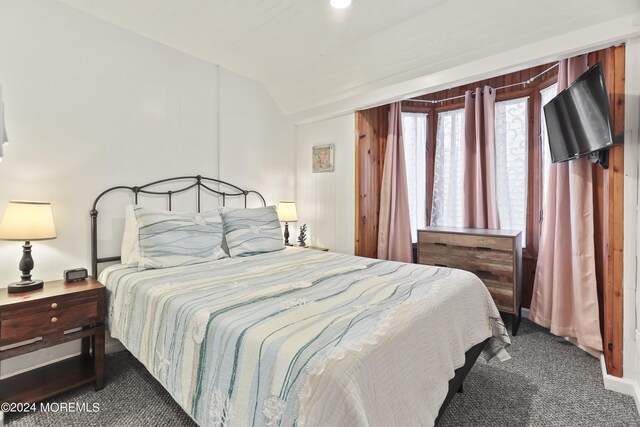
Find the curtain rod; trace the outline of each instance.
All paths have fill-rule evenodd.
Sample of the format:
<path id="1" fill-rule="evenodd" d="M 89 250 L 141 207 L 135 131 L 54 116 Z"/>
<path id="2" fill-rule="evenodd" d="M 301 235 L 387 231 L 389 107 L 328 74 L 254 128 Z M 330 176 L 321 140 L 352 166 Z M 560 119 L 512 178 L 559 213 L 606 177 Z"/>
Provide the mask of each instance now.
<path id="1" fill-rule="evenodd" d="M 532 77 L 524 81 L 503 86 L 493 89 L 496 91 L 505 89 L 516 86 L 523 85 L 527 85 L 531 83 L 540 77 L 559 65 L 559 63 L 556 63 L 535 76 Z M 407 99 L 402 100 L 402 102 L 419 102 L 432 104 L 436 104 L 448 101 L 463 98 L 467 95 L 460 95 L 456 96 L 437 100 Z"/>

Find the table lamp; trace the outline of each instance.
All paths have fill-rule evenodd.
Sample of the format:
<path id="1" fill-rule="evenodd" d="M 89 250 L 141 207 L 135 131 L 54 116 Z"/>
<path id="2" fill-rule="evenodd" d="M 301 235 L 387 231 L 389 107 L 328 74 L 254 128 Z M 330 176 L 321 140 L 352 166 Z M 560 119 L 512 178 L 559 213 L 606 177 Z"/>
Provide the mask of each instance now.
<path id="1" fill-rule="evenodd" d="M 298 221 L 296 207 L 294 202 L 286 201 L 282 201 L 278 203 L 277 211 L 278 217 L 281 222 L 285 222 L 284 236 L 285 240 L 285 245 L 290 245 L 288 240 L 290 236 L 288 228 L 288 222 L 294 222 Z"/>
<path id="2" fill-rule="evenodd" d="M 31 253 L 31 241 L 55 239 L 56 233 L 51 206 L 50 202 L 14 201 L 10 201 L 0 224 L 0 240 L 24 241 L 22 258 L 19 264 L 19 268 L 22 273 L 21 281 L 8 285 L 8 293 L 16 293 L 32 291 L 43 288 L 43 280 L 32 280 L 31 271 L 34 267 L 34 263 Z"/>

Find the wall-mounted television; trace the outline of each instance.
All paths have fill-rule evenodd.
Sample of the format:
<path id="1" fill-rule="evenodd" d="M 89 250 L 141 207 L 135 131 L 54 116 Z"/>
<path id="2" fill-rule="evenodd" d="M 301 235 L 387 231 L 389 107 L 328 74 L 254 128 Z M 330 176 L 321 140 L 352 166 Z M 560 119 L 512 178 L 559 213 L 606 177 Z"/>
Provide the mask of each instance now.
<path id="1" fill-rule="evenodd" d="M 614 144 L 611 113 L 609 103 L 609 99 L 601 64 L 598 62 L 578 78 L 570 85 L 544 106 L 544 114 L 547 127 L 551 158 L 554 163 L 571 160 L 607 149 Z"/>

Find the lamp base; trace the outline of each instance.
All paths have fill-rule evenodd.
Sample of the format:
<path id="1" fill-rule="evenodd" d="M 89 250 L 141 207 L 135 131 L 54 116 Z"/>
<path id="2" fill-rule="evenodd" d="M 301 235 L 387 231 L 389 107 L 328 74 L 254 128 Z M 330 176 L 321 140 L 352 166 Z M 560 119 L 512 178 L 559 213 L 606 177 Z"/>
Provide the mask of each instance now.
<path id="1" fill-rule="evenodd" d="M 8 293 L 19 293 L 28 292 L 44 288 L 43 287 L 43 280 L 31 280 L 29 281 L 24 281 L 13 283 L 8 286 Z"/>
<path id="2" fill-rule="evenodd" d="M 285 222 L 284 235 L 284 242 L 285 246 L 293 246 L 289 244 L 289 240 L 290 234 L 288 228 L 288 222 Z"/>

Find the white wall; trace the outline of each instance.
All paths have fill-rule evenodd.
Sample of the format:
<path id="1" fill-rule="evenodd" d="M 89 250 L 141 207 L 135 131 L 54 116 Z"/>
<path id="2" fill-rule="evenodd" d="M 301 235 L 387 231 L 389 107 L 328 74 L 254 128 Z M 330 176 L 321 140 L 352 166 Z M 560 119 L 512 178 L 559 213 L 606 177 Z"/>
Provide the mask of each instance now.
<path id="1" fill-rule="evenodd" d="M 0 0 L 0 77 L 6 112 L 5 117 L 10 142 L 0 167 L 0 216 L 11 198 L 52 201 L 58 236 L 56 240 L 34 243 L 35 277 L 47 280 L 60 279 L 64 269 L 89 265 L 89 210 L 94 199 L 102 190 L 118 184 L 135 185 L 170 176 L 200 174 L 223 179 L 261 191 L 271 202 L 293 197 L 293 126 L 287 124 L 279 110 L 260 85 L 197 59 L 52 1 L 36 0 Z M 102 256 L 117 255 L 122 231 L 121 204 L 114 204 L 114 209 L 100 210 Z M 18 263 L 21 253 L 20 243 L 0 241 L 0 288 L 19 279 Z M 77 344 L 70 344 L 42 351 L 37 355 L 2 361 L 2 375 L 77 351 Z"/>
<path id="2" fill-rule="evenodd" d="M 272 98 L 262 86 L 258 83 L 225 70 L 221 69 L 220 78 L 220 176 L 232 183 L 242 186 L 259 189 L 269 205 L 277 205 L 278 200 L 288 200 L 293 197 L 295 176 L 294 135 L 294 126 L 287 122 Z"/>
<path id="3" fill-rule="evenodd" d="M 629 380 L 633 386 L 628 391 L 634 395 L 640 410 L 640 319 L 638 315 L 640 311 L 640 299 L 638 269 L 638 242 L 640 242 L 640 216 L 638 211 L 639 191 L 638 181 L 640 174 L 640 56 L 640 38 L 628 42 L 626 46 L 625 64 L 626 68 L 625 93 L 625 143 L 624 220 L 624 247 L 623 304 L 624 315 L 623 332 L 623 375 L 625 380 Z"/>
<path id="4" fill-rule="evenodd" d="M 297 237 L 297 228 L 306 222 L 308 226 L 308 244 L 326 247 L 335 252 L 354 254 L 355 219 L 355 144 L 356 140 L 355 115 L 351 114 L 332 119 L 299 126 L 296 129 L 296 163 L 297 167 L 296 178 L 296 198 L 299 222 L 295 226 L 296 232 L 291 234 Z M 331 173 L 312 173 L 312 146 L 329 143 L 335 144 L 335 170 Z"/>

